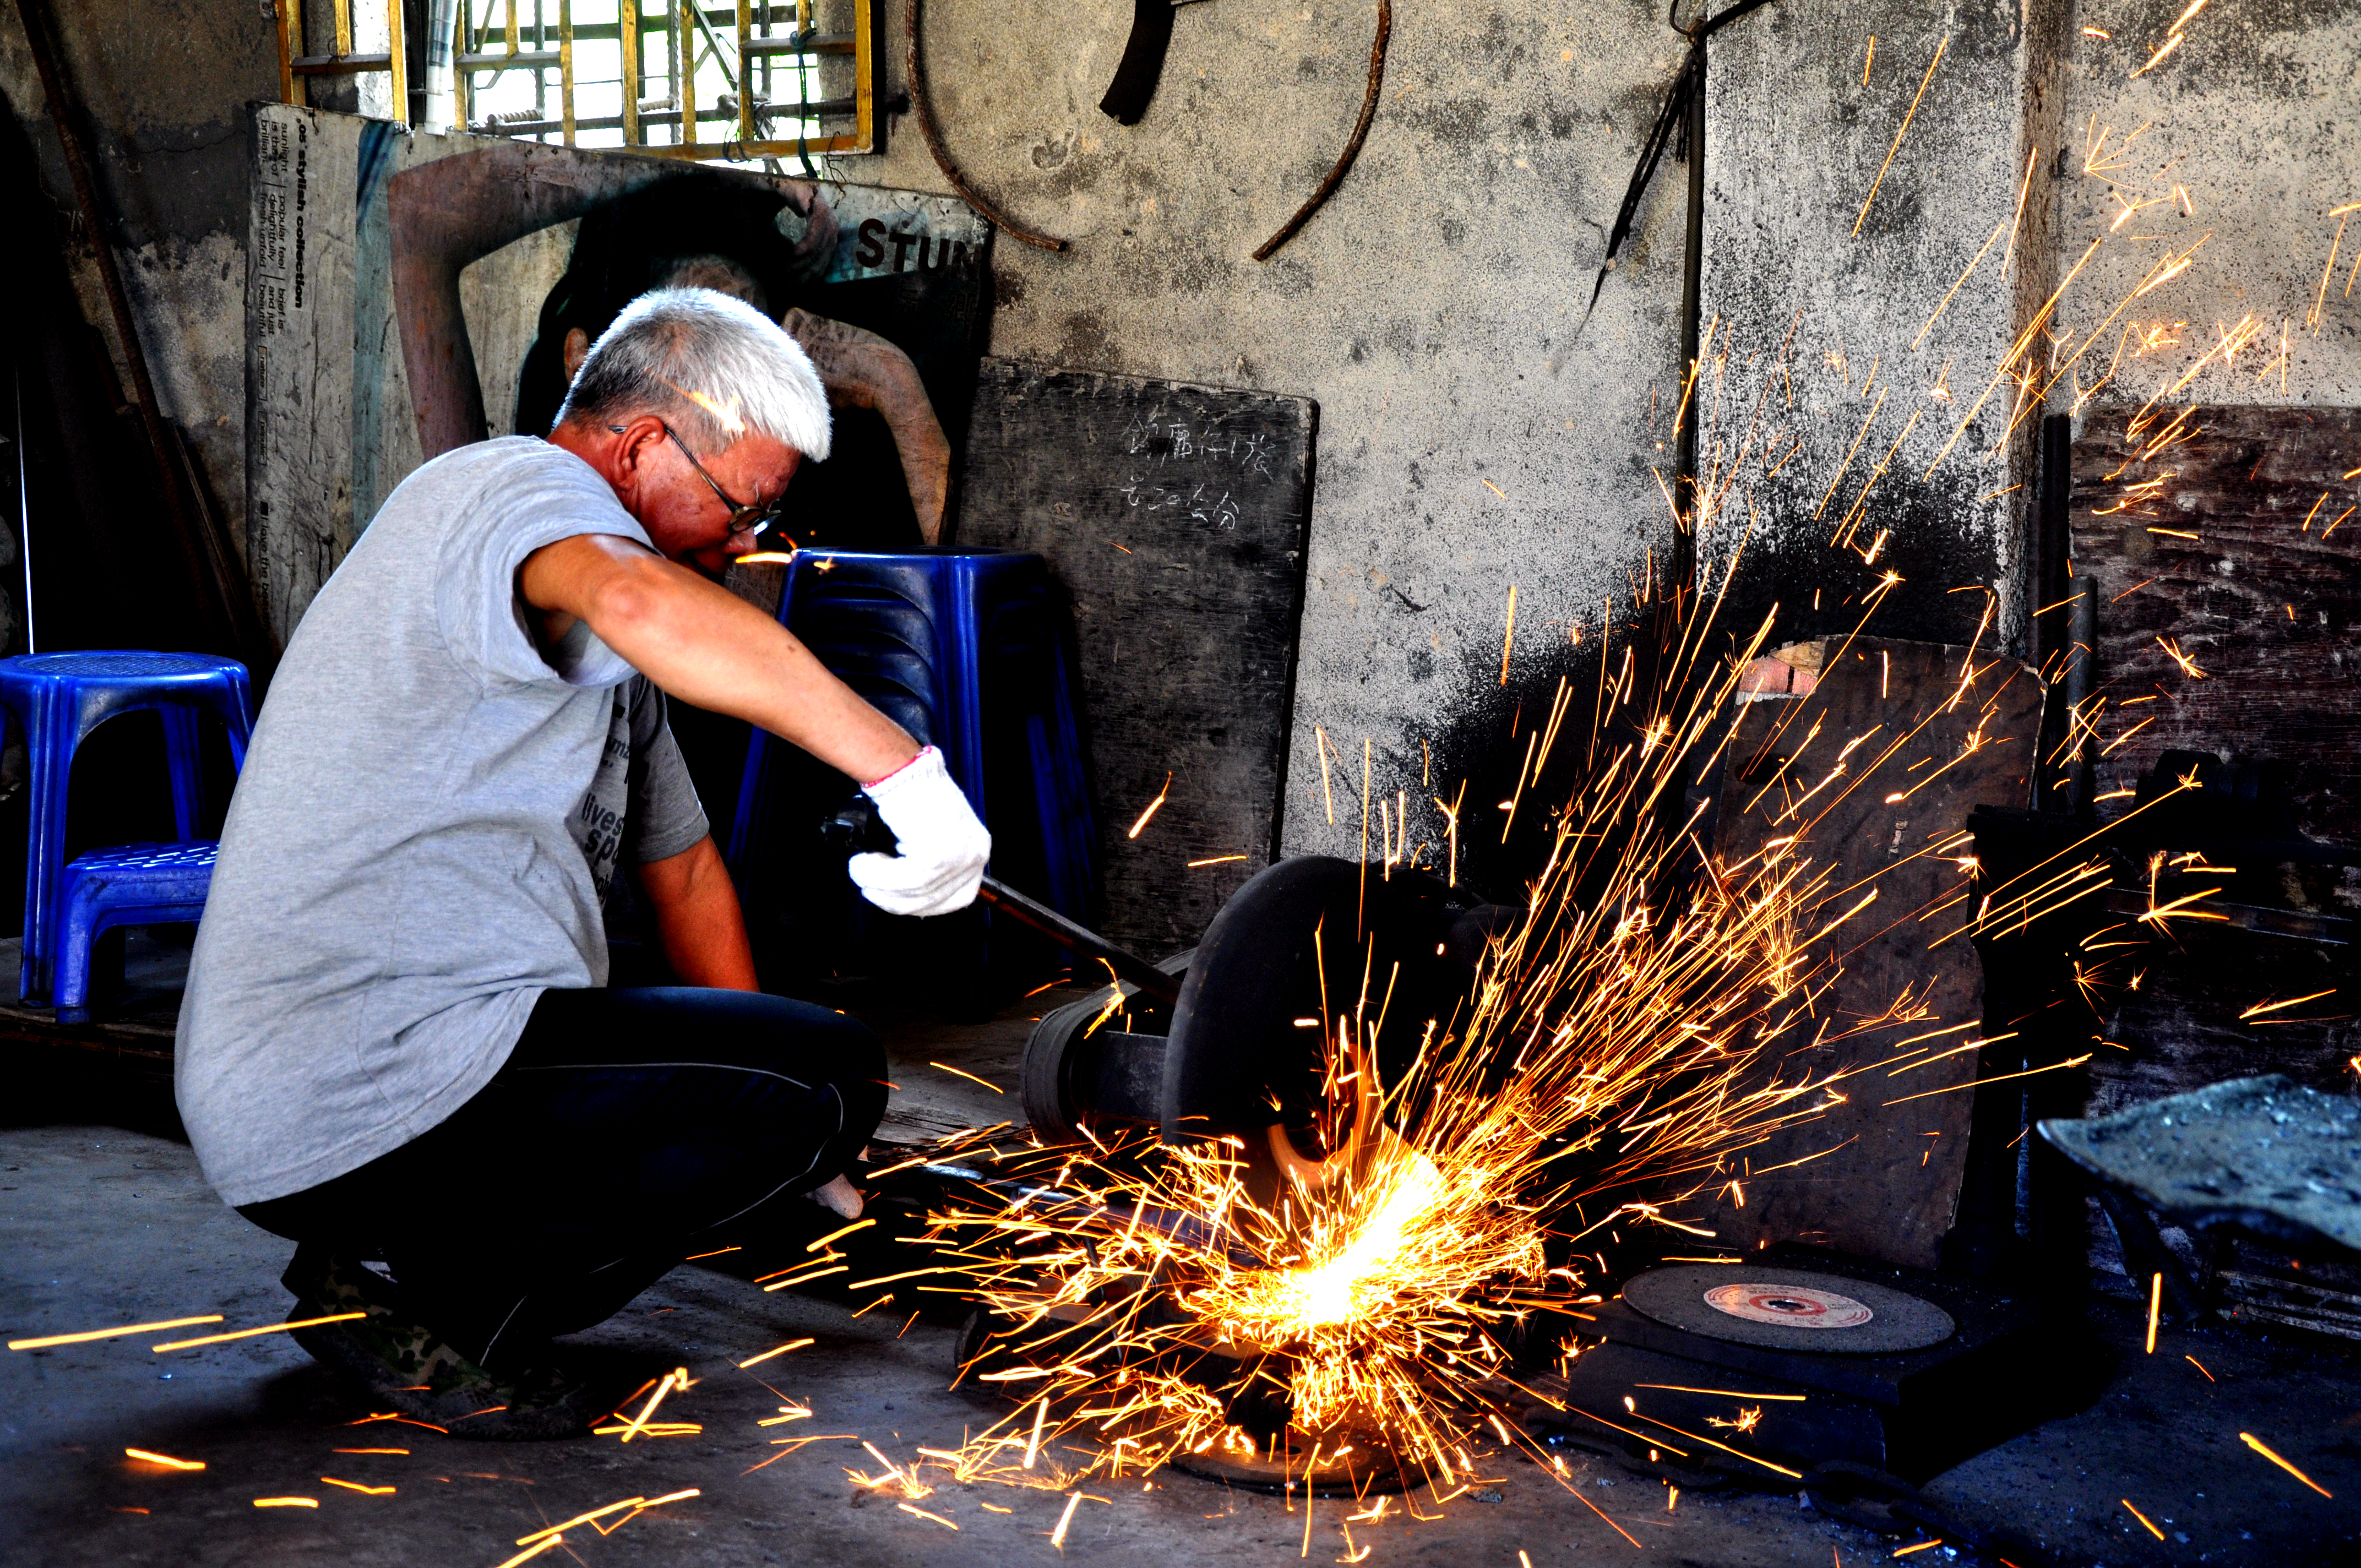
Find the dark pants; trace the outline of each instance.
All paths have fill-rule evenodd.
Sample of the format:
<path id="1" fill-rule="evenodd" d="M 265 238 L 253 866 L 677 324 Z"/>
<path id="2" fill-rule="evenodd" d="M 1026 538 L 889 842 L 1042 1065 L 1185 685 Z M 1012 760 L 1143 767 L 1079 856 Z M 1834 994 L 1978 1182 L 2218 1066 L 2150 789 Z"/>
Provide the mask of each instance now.
<path id="1" fill-rule="evenodd" d="M 313 1189 L 241 1208 L 245 1217 L 281 1236 L 390 1266 L 407 1313 L 490 1371 L 518 1372 L 544 1359 L 550 1338 L 603 1321 L 702 1244 L 730 1245 L 724 1229 L 763 1205 L 806 1192 L 848 1169 L 876 1126 L 886 1102 L 884 1050 L 862 1025 L 824 1008 L 765 994 L 676 987 L 546 992 L 508 1061 L 492 1080 L 450 1118 L 407 1145 Z"/>

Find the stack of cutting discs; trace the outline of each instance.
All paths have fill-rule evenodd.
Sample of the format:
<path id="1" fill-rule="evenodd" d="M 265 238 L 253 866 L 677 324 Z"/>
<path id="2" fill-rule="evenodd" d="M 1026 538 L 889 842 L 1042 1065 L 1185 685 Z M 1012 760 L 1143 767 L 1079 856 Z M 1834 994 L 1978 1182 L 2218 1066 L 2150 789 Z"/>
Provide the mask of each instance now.
<path id="1" fill-rule="evenodd" d="M 1938 1345 L 1955 1333 L 1954 1320 L 1938 1307 L 1899 1290 L 1866 1281 L 1792 1269 L 1754 1266 L 1742 1263 L 1732 1266 L 1686 1266 L 1660 1268 L 1639 1275 L 1625 1284 L 1621 1298 L 1627 1305 L 1661 1324 L 1719 1340 L 1788 1351 L 1890 1354 Z"/>

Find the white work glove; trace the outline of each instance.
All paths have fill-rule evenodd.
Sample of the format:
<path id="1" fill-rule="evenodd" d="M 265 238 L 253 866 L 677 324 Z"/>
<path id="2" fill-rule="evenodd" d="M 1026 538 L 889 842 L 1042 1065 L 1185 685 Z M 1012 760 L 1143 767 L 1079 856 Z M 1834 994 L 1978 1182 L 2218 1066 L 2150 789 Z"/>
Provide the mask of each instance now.
<path id="1" fill-rule="evenodd" d="M 899 842 L 899 854 L 862 853 L 851 858 L 848 872 L 872 905 L 895 915 L 926 916 L 946 914 L 964 907 L 975 899 L 991 850 L 991 838 L 960 788 L 950 778 L 939 751 L 931 745 L 900 770 L 863 788 Z"/>

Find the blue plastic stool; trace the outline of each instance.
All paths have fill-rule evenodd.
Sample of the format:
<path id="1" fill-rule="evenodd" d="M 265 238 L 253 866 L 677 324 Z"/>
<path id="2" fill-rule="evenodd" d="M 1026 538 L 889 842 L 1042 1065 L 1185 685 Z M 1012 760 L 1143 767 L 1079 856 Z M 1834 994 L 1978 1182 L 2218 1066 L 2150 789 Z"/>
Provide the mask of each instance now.
<path id="1" fill-rule="evenodd" d="M 102 933 L 119 927 L 198 921 L 202 916 L 219 846 L 216 840 L 189 840 L 124 845 L 86 853 L 64 866 L 60 883 L 53 991 L 57 1020 L 77 1024 L 88 1020 L 93 950 Z"/>
<path id="2" fill-rule="evenodd" d="M 1097 868 L 1096 839 L 1078 718 L 1079 679 L 1068 612 L 1041 557 L 1027 554 L 942 549 L 906 554 L 806 551 L 788 566 L 778 617 L 829 670 L 923 742 L 940 748 L 949 772 L 994 836 L 992 874 L 1079 920 L 1089 919 Z M 817 834 L 818 822 L 773 822 L 769 801 L 780 743 L 757 727 L 751 737 L 729 860 L 741 875 L 769 832 Z"/>
<path id="3" fill-rule="evenodd" d="M 19 996 L 28 1001 L 49 994 L 62 872 L 71 761 L 80 743 L 103 722 L 125 712 L 153 708 L 163 721 L 177 831 L 183 841 L 192 839 L 202 809 L 197 716 L 206 709 L 220 715 L 227 728 L 233 762 L 241 768 L 253 718 L 247 670 L 236 660 L 203 654 L 139 651 L 90 651 L 0 658 L 0 702 L 26 737 L 32 769 Z"/>

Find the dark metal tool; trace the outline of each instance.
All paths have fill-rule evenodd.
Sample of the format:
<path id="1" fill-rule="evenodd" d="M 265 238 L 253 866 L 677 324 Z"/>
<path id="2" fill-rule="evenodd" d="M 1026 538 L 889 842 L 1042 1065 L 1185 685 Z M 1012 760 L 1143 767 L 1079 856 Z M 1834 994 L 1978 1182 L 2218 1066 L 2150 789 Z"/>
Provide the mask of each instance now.
<path id="1" fill-rule="evenodd" d="M 1119 979 L 1169 1004 L 1178 1000 L 1180 981 L 1137 955 L 1117 947 L 1052 909 L 987 876 L 979 887 L 979 900 L 1060 943 L 1080 957 L 1104 961 Z"/>
<path id="2" fill-rule="evenodd" d="M 1437 1022 L 1445 1030 L 1466 1000 L 1485 943 L 1517 917 L 1425 872 L 1303 855 L 1269 865 L 1228 899 L 1194 949 L 1155 966 L 992 878 L 983 880 L 980 900 L 1086 958 L 1104 960 L 1134 992 L 1118 1027 L 1103 993 L 1049 1010 L 1034 1026 L 1024 1053 L 1019 1093 L 1027 1122 L 1045 1139 L 1081 1141 L 1087 1124 L 1153 1127 L 1169 1145 L 1236 1135 L 1246 1155 L 1248 1189 L 1275 1200 L 1287 1182 L 1321 1186 L 1372 1149 L 1382 1129 L 1330 1114 L 1326 1066 L 1333 1026 L 1347 1025 L 1374 1049 L 1383 1079 L 1398 1081 Z M 898 842 L 864 795 L 822 823 L 822 839 L 840 852 L 895 853 Z"/>
<path id="3" fill-rule="evenodd" d="M 983 879 L 978 900 L 1082 957 L 1105 963 L 1118 979 L 1170 1005 L 1180 994 L 1179 979 L 1016 890 L 988 876 Z M 858 796 L 822 825 L 822 839 L 845 853 L 898 853 L 898 841 L 867 796 Z"/>
<path id="4" fill-rule="evenodd" d="M 1099 105 L 1102 111 L 1124 125 L 1135 125 L 1143 117 L 1160 77 L 1173 27 L 1173 14 L 1178 5 L 1192 0 L 1136 0 L 1133 26 L 1115 73 Z"/>
<path id="5" fill-rule="evenodd" d="M 1143 117 L 1160 75 L 1173 27 L 1173 0 L 1136 0 L 1133 25 L 1115 73 L 1099 105 L 1102 111 L 1124 125 L 1136 124 Z"/>
<path id="6" fill-rule="evenodd" d="M 1676 130 L 1680 134 L 1687 165 L 1686 208 L 1680 313 L 1684 374 L 1694 374 L 1701 351 L 1701 285 L 1704 235 L 1707 41 L 1715 32 L 1767 4 L 1769 0 L 1738 0 L 1716 15 L 1703 15 L 1688 28 L 1675 27 L 1689 39 L 1689 48 L 1648 135 L 1604 248 L 1601 265 L 1576 334 L 1594 311 L 1620 247 L 1632 229 L 1648 186 Z M 1686 400 L 1675 433 L 1674 497 L 1684 523 L 1674 532 L 1670 576 L 1676 586 L 1694 581 L 1697 472 L 1697 399 Z M 1674 0 L 1668 20 L 1681 9 L 1683 0 Z"/>

